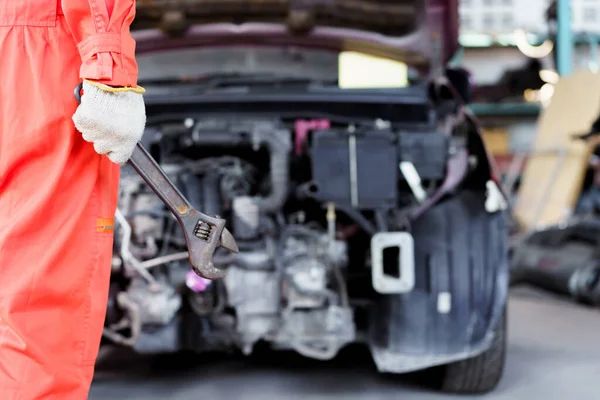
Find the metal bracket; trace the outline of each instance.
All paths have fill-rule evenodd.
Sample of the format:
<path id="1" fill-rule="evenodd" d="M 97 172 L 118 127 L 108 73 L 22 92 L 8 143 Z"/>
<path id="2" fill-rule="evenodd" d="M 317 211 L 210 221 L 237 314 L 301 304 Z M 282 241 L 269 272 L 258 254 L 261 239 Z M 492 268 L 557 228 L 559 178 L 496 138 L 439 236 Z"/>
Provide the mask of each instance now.
<path id="1" fill-rule="evenodd" d="M 491 180 L 486 182 L 487 194 L 485 204 L 485 208 L 488 213 L 493 213 L 498 211 L 505 210 L 509 207 L 503 194 L 498 186 L 495 182 Z"/>
<path id="2" fill-rule="evenodd" d="M 375 290 L 380 293 L 385 294 L 390 294 L 409 293 L 414 287 L 415 282 L 414 249 L 414 240 L 411 234 L 407 232 L 381 232 L 374 235 L 371 240 L 372 276 L 372 283 Z M 399 277 L 388 276 L 384 272 L 384 250 L 391 247 L 399 247 L 398 265 L 399 271 Z"/>
<path id="3" fill-rule="evenodd" d="M 351 132 L 349 138 L 349 152 L 350 166 L 349 164 L 350 171 L 350 175 L 351 203 L 354 208 L 358 207 L 358 181 L 357 148 L 356 137 L 354 133 L 355 132 Z"/>
<path id="4" fill-rule="evenodd" d="M 402 161 L 399 165 L 400 170 L 407 182 L 413 194 L 419 203 L 421 204 L 427 199 L 427 195 L 425 191 L 422 186 L 420 177 L 413 163 L 409 161 Z"/>

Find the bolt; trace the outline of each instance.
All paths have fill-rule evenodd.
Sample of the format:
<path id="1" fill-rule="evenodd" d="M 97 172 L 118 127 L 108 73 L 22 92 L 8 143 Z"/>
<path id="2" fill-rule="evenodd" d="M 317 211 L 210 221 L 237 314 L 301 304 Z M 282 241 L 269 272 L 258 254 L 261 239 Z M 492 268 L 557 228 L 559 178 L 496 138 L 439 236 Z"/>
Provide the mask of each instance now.
<path id="1" fill-rule="evenodd" d="M 317 280 L 319 277 L 319 269 L 315 267 L 314 267 L 310 269 L 310 275 L 313 280 Z"/>
<path id="2" fill-rule="evenodd" d="M 194 120 L 191 118 L 186 118 L 184 121 L 184 126 L 189 129 L 189 128 L 193 127 L 194 123 Z"/>
<path id="3" fill-rule="evenodd" d="M 253 347 L 252 344 L 245 344 L 242 349 L 242 353 L 247 356 L 251 354 L 252 352 Z"/>
<path id="4" fill-rule="evenodd" d="M 122 259 L 120 257 L 116 256 L 112 258 L 112 262 L 111 267 L 112 265 L 112 270 L 116 272 L 117 271 L 122 267 L 123 263 Z"/>

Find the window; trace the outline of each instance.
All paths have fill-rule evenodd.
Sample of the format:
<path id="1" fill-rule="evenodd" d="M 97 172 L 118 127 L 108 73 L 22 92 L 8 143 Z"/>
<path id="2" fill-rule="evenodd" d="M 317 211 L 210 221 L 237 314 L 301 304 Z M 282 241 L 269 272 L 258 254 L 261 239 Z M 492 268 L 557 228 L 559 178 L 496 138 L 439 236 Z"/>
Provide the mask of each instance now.
<path id="1" fill-rule="evenodd" d="M 494 15 L 490 13 L 486 13 L 483 17 L 483 22 L 482 20 L 484 30 L 489 30 L 493 28 L 494 24 Z"/>
<path id="2" fill-rule="evenodd" d="M 514 22 L 514 21 L 512 13 L 505 13 L 502 17 L 502 24 L 503 28 L 512 29 Z"/>
<path id="3" fill-rule="evenodd" d="M 468 30 L 472 29 L 472 20 L 470 16 L 462 16 L 461 18 L 460 27 L 461 29 Z"/>
<path id="4" fill-rule="evenodd" d="M 597 10 L 593 8 L 585 8 L 583 11 L 583 20 L 586 22 L 596 22 L 597 20 Z"/>

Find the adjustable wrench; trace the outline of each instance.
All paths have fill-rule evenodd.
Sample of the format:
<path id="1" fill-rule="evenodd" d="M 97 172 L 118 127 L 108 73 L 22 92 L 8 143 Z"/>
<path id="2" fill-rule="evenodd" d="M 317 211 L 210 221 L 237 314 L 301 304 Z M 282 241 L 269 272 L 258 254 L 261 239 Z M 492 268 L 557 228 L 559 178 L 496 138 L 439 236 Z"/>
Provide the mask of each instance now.
<path id="1" fill-rule="evenodd" d="M 220 218 L 207 215 L 195 209 L 177 188 L 140 142 L 138 142 L 132 155 L 128 162 L 174 215 L 183 230 L 189 254 L 189 260 L 196 274 L 207 279 L 217 279 L 225 276 L 227 272 L 214 266 L 213 255 L 218 245 L 234 253 L 240 252 L 233 236 L 225 227 L 226 220 Z M 74 95 L 79 104 L 81 100 L 82 82 L 75 88 Z"/>

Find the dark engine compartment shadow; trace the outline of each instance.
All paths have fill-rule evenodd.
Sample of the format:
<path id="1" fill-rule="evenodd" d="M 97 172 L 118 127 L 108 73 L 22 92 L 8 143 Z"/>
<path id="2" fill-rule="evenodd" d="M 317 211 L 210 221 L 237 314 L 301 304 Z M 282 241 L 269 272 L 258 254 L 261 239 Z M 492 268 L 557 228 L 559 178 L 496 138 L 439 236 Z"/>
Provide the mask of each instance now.
<path id="1" fill-rule="evenodd" d="M 264 345 L 257 345 L 252 355 L 244 356 L 240 354 L 210 353 L 197 354 L 184 352 L 172 354 L 146 355 L 135 354 L 132 350 L 121 348 L 103 349 L 97 364 L 94 385 L 102 385 L 114 383 L 135 383 L 141 385 L 157 385 L 161 383 L 176 387 L 194 381 L 202 380 L 216 384 L 229 381 L 235 381 L 236 386 L 242 386 L 262 377 L 278 377 L 269 384 L 282 387 L 289 391 L 300 391 L 304 394 L 318 394 L 322 396 L 357 392 L 369 390 L 371 386 L 386 387 L 395 391 L 401 388 L 405 391 L 430 392 L 436 394 L 430 384 L 433 371 L 429 370 L 399 375 L 389 374 L 382 374 L 377 371 L 368 349 L 363 345 L 352 345 L 342 350 L 334 360 L 326 361 L 307 359 L 291 351 L 272 351 Z"/>

